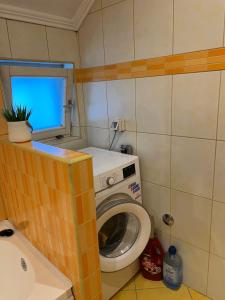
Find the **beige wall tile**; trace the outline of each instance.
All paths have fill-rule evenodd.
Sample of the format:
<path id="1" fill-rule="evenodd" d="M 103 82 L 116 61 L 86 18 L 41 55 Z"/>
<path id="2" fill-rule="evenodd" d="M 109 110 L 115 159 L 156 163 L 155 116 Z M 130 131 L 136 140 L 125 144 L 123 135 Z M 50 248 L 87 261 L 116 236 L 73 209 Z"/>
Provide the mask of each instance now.
<path id="1" fill-rule="evenodd" d="M 224 186 L 225 178 L 225 142 L 223 141 L 219 141 L 217 142 L 216 159 L 215 171 L 214 188 L 214 192 L 213 199 L 218 201 L 225 202 L 225 184 Z"/>
<path id="2" fill-rule="evenodd" d="M 222 71 L 221 83 L 220 94 L 219 108 L 218 123 L 218 127 L 217 138 L 223 140 L 225 140 L 225 71 Z"/>
<path id="3" fill-rule="evenodd" d="M 207 281 L 208 263 L 209 255 L 207 252 L 200 249 L 196 247 L 194 247 L 187 243 L 181 241 L 177 239 L 171 238 L 172 240 L 172 244 L 173 244 L 177 247 L 178 251 L 182 258 L 183 264 L 183 279 L 184 283 L 193 288 L 204 294 L 206 294 L 207 285 Z"/>
<path id="4" fill-rule="evenodd" d="M 174 224 L 171 228 L 171 232 L 173 236 L 177 238 L 185 241 L 204 250 L 209 251 L 210 229 L 211 216 L 212 200 L 177 191 L 172 190 L 171 207 L 171 213 L 175 220 Z"/>
<path id="5" fill-rule="evenodd" d="M 15 58 L 20 59 L 49 60 L 47 42 L 45 26 L 28 23 L 16 21 L 8 20 L 7 22 L 12 53 L 12 57 Z"/>
<path id="6" fill-rule="evenodd" d="M 178 137 L 173 137 L 172 140 L 172 187 L 179 190 L 191 193 L 197 195 L 209 198 L 212 198 L 213 178 L 214 161 L 215 151 L 215 141 L 199 139 L 195 139 Z"/>
<path id="7" fill-rule="evenodd" d="M 75 63 L 75 68 L 79 67 L 79 53 L 78 46 L 77 35 L 75 32 L 67 30 L 59 29 L 60 28 L 46 27 L 48 43 L 49 51 L 49 55 L 51 60 L 67 62 L 71 62 Z"/>
<path id="8" fill-rule="evenodd" d="M 7 28 L 6 20 L 0 18 L 0 33 L 1 31 L 0 38 L 0 57 L 3 58 L 10 58 L 11 56 L 10 46 L 9 41 L 8 35 Z"/>
<path id="9" fill-rule="evenodd" d="M 165 135 L 160 135 L 141 133 L 137 133 L 137 153 L 140 158 L 142 179 L 143 180 L 165 186 L 170 186 L 170 137 Z"/>
<path id="10" fill-rule="evenodd" d="M 179 53 L 192 51 L 197 50 L 201 50 L 219 47 L 222 47 L 223 43 L 224 15 L 224 1 L 218 0 L 213 1 L 209 0 L 174 0 L 174 53 Z"/>
<path id="11" fill-rule="evenodd" d="M 95 0 L 89 12 L 91 13 L 96 11 L 100 9 L 101 9 L 102 6 L 101 1 L 103 0 Z"/>
<path id="12" fill-rule="evenodd" d="M 84 96 L 85 109 L 86 115 L 87 126 L 91 126 L 104 128 L 108 128 L 108 114 L 107 109 L 106 88 L 106 82 L 93 82 L 89 83 L 85 83 L 83 86 Z"/>
<path id="13" fill-rule="evenodd" d="M 171 238 L 170 234 L 166 233 L 167 232 L 157 231 L 156 229 L 156 235 L 159 240 L 161 243 L 165 252 L 169 250 L 168 249 L 171 244 Z"/>
<path id="14" fill-rule="evenodd" d="M 129 79 L 125 80 L 119 80 L 107 82 L 107 96 L 108 104 L 109 122 L 109 126 L 111 126 L 112 121 L 119 119 L 124 119 L 126 126 L 126 130 L 133 131 L 137 130 L 136 129 L 135 104 L 135 79 Z"/>
<path id="15" fill-rule="evenodd" d="M 88 146 L 92 146 L 102 148 L 108 149 L 109 145 L 109 129 L 96 128 L 92 127 L 87 127 L 87 134 Z"/>
<path id="16" fill-rule="evenodd" d="M 90 67 L 95 66 L 104 65 L 104 57 L 103 38 L 102 19 L 102 15 L 101 11 L 98 11 L 87 16 L 81 27 L 79 31 L 79 40 L 81 60 L 81 66 L 84 67 Z"/>
<path id="17" fill-rule="evenodd" d="M 210 256 L 209 266 L 209 270 L 208 287 L 207 295 L 211 298 L 217 300 L 222 300 L 224 299 L 225 291 L 225 286 L 224 282 L 225 274 L 225 260 L 217 256 L 213 255 Z"/>
<path id="18" fill-rule="evenodd" d="M 224 235 L 225 215 L 225 204 L 214 201 L 213 206 L 212 220 L 211 235 L 211 242 L 210 249 L 212 253 L 222 257 L 225 258 L 225 242 Z"/>
<path id="19" fill-rule="evenodd" d="M 84 100 L 83 88 L 83 84 L 82 83 L 78 83 L 77 85 L 76 83 L 76 101 L 78 110 L 79 118 L 78 120 L 76 117 L 76 113 L 73 119 L 73 126 L 86 126 L 87 123 L 86 122 L 85 105 Z"/>
<path id="20" fill-rule="evenodd" d="M 103 10 L 103 24 L 104 36 L 105 58 L 105 63 L 110 64 L 128 61 L 134 59 L 134 48 L 133 25 L 133 0 L 125 0 L 117 5 L 109 7 Z"/>
<path id="21" fill-rule="evenodd" d="M 136 79 L 136 106 L 137 126 L 137 130 L 142 132 L 157 133 L 167 134 L 171 134 L 171 104 L 172 82 L 172 76 L 165 76 L 161 77 L 157 77 L 145 78 Z"/>
<path id="22" fill-rule="evenodd" d="M 173 38 L 172 34 L 173 32 L 173 0 L 134 0 L 134 17 L 135 39 L 135 58 L 138 59 L 153 57 L 172 54 L 172 50 Z"/>
<path id="23" fill-rule="evenodd" d="M 167 233 L 168 235 L 170 232 L 170 227 L 167 226 L 162 220 L 162 216 L 166 213 L 170 213 L 170 189 L 154 184 L 149 183 L 145 181 L 142 182 L 143 200 L 143 204 L 145 208 L 151 216 L 153 216 L 155 228 L 158 231 L 162 231 Z"/>
<path id="24" fill-rule="evenodd" d="M 217 120 L 220 79 L 220 72 L 207 72 L 205 73 L 200 73 L 174 76 L 173 93 L 173 98 L 172 102 L 173 106 L 173 110 L 172 131 L 174 135 L 216 139 Z"/>
<path id="25" fill-rule="evenodd" d="M 123 145 L 131 145 L 133 149 L 133 154 L 136 154 L 137 150 L 136 144 L 137 134 L 138 133 L 134 132 L 124 131 L 126 132 L 117 133 L 114 141 L 112 146 L 112 150 L 116 151 L 120 151 L 120 146 Z M 110 130 L 110 145 L 112 140 L 113 139 L 114 131 Z"/>

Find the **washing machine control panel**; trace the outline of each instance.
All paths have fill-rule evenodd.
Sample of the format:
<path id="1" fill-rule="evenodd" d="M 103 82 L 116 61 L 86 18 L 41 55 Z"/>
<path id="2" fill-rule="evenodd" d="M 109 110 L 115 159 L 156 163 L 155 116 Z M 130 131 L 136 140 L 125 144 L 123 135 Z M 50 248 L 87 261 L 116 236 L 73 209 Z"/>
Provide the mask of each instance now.
<path id="1" fill-rule="evenodd" d="M 125 180 L 131 176 L 136 174 L 136 165 L 135 163 L 131 163 L 126 165 L 121 168 L 117 168 L 109 172 L 107 172 L 99 176 L 100 186 L 100 190 L 102 190 L 108 188 L 109 188 L 122 181 Z"/>

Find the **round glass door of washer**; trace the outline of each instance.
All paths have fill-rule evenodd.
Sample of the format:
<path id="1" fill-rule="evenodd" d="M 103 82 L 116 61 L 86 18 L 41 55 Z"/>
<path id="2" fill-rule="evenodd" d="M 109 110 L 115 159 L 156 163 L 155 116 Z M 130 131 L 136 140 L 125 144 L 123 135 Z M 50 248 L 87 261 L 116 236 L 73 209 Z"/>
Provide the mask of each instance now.
<path id="1" fill-rule="evenodd" d="M 101 270 L 105 272 L 111 272 L 119 270 L 126 267 L 136 260 L 144 249 L 149 239 L 151 228 L 151 224 L 149 216 L 145 209 L 137 202 L 131 199 L 120 199 L 103 203 L 97 210 L 97 224 Z"/>

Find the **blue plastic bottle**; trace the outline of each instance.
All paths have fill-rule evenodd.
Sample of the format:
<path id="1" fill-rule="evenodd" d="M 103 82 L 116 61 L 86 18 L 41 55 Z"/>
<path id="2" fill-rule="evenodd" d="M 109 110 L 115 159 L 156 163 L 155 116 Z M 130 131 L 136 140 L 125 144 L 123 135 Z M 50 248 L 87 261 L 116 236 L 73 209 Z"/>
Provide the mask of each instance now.
<path id="1" fill-rule="evenodd" d="M 183 271 L 182 260 L 179 254 L 178 254 L 175 246 L 170 246 L 167 253 L 165 254 L 163 264 L 163 279 L 164 283 L 168 288 L 175 289 L 179 289 L 182 283 L 183 277 Z"/>

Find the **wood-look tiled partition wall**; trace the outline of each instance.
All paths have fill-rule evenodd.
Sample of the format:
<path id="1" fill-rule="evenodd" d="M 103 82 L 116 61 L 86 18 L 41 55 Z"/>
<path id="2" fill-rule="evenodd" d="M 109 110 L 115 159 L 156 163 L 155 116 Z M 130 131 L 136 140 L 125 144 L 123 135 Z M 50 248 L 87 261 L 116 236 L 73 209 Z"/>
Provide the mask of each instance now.
<path id="1" fill-rule="evenodd" d="M 101 287 L 97 238 L 96 229 L 96 212 L 95 208 L 91 157 L 86 155 L 37 143 L 13 144 L 4 140 L 0 142 L 0 193 L 5 205 L 7 218 L 60 270 L 73 281 L 75 300 L 101 300 Z"/>
<path id="2" fill-rule="evenodd" d="M 219 48 L 213 49 L 192 52 L 174 55 L 164 56 L 153 58 L 138 60 L 115 64 L 96 67 L 78 69 L 75 74 L 77 82 L 81 83 L 82 82 L 109 81 L 123 79 L 138 78 L 169 75 L 201 72 L 223 70 L 225 69 L 225 48 Z"/>

